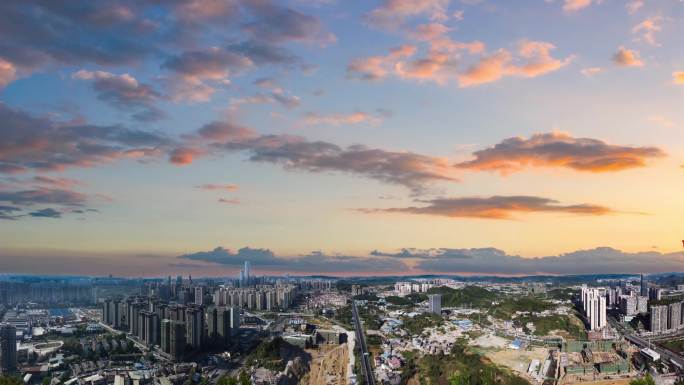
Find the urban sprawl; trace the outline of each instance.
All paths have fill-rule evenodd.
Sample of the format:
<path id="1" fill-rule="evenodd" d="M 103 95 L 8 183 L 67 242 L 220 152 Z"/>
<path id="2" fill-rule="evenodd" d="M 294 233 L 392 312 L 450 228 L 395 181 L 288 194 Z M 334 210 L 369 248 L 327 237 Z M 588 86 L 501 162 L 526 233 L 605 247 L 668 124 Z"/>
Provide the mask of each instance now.
<path id="1" fill-rule="evenodd" d="M 156 279 L 133 279 L 113 277 L 47 277 L 7 275 L 0 277 L 0 369 L 4 378 L 17 378 L 17 383 L 49 385 L 142 385 L 389 384 L 394 385 L 559 384 L 635 385 L 684 383 L 684 274 L 498 278 L 417 276 L 413 277 L 342 278 L 258 276 L 246 261 L 238 277 L 217 278 L 167 277 Z"/>

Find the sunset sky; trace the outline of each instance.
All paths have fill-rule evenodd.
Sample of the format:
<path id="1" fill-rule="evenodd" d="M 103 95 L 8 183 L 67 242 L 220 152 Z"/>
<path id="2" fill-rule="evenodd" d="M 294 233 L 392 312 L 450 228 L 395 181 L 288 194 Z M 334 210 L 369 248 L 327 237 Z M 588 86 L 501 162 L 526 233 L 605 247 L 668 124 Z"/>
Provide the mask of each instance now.
<path id="1" fill-rule="evenodd" d="M 511 275 L 683 271 L 684 151 L 684 2 L 680 0 L 382 0 L 378 1 L 294 0 L 90 1 L 9 0 L 0 2 L 0 273 L 149 275 L 184 274 L 219 276 L 234 274 L 246 258 L 257 273 L 364 275 L 434 273 Z"/>

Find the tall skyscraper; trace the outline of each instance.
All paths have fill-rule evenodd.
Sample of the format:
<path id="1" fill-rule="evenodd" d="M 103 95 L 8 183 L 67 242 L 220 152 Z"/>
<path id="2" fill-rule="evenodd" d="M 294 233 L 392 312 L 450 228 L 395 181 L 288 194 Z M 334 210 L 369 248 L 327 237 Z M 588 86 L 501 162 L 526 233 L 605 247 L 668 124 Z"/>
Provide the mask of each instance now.
<path id="1" fill-rule="evenodd" d="M 441 295 L 439 294 L 430 294 L 432 295 L 428 295 L 430 308 L 430 312 L 433 314 L 440 315 L 441 313 Z"/>
<path id="2" fill-rule="evenodd" d="M 246 284 L 246 285 L 250 285 L 250 270 L 251 266 L 250 261 L 245 261 L 244 264 L 244 273 L 245 277 L 244 277 Z"/>
<path id="3" fill-rule="evenodd" d="M 5 374 L 15 372 L 17 367 L 17 353 L 16 332 L 16 328 L 9 324 L 2 324 L 0 327 L 0 373 Z"/>
<path id="4" fill-rule="evenodd" d="M 645 281 L 644 276 L 642 273 L 640 276 L 640 294 L 641 296 L 645 296 L 647 297 L 649 293 L 648 292 L 648 288 L 647 281 Z"/>

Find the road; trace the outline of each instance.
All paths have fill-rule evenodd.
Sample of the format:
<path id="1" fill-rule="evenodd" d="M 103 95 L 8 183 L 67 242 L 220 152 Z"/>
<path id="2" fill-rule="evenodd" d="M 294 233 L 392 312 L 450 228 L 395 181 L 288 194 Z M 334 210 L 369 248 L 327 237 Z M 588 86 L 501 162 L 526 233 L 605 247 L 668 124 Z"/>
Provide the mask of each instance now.
<path id="1" fill-rule="evenodd" d="M 627 331 L 622 325 L 611 317 L 609 317 L 609 320 L 613 326 L 615 326 L 623 335 L 627 340 L 641 348 L 649 348 L 656 352 L 660 354 L 661 358 L 666 358 L 673 362 L 675 362 L 680 365 L 684 366 L 684 357 L 681 356 L 669 350 L 662 348 L 662 347 L 652 343 L 645 339 Z"/>
<path id="2" fill-rule="evenodd" d="M 642 338 L 635 335 L 625 335 L 626 339 L 636 345 L 643 348 L 649 347 L 661 355 L 661 359 L 664 358 L 668 358 L 670 361 L 675 362 L 680 365 L 684 366 L 684 358 L 680 356 L 669 350 L 663 348 L 654 344 L 650 344 L 650 347 L 648 341 Z"/>
<path id="3" fill-rule="evenodd" d="M 375 380 L 370 362 L 370 356 L 368 352 L 365 338 L 360 318 L 358 314 L 358 310 L 356 305 L 356 301 L 352 301 L 352 312 L 354 321 L 354 325 L 356 333 L 356 340 L 358 341 L 361 354 L 361 357 L 360 357 L 366 380 L 367 385 L 375 385 Z"/>

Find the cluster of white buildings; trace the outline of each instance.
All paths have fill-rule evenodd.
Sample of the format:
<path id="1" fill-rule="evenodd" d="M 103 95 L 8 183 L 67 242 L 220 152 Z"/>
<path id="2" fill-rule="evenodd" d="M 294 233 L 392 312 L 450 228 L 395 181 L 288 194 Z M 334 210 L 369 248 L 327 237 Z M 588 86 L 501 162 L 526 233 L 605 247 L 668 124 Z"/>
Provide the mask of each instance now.
<path id="1" fill-rule="evenodd" d="M 290 308 L 297 295 L 297 287 L 293 285 L 274 286 L 258 285 L 257 286 L 248 288 L 229 288 L 221 287 L 213 293 L 213 302 L 218 306 L 236 306 L 244 309 L 257 310 L 286 310 Z"/>
<path id="2" fill-rule="evenodd" d="M 407 295 L 413 293 L 423 293 L 428 291 L 433 285 L 425 282 L 423 283 L 401 282 L 396 282 L 395 285 L 395 292 L 400 295 Z"/>
<path id="3" fill-rule="evenodd" d="M 588 288 L 584 284 L 581 289 L 581 298 L 583 311 L 588 321 L 591 330 L 599 330 L 604 328 L 607 324 L 606 315 L 606 297 L 604 289 L 594 288 Z"/>

